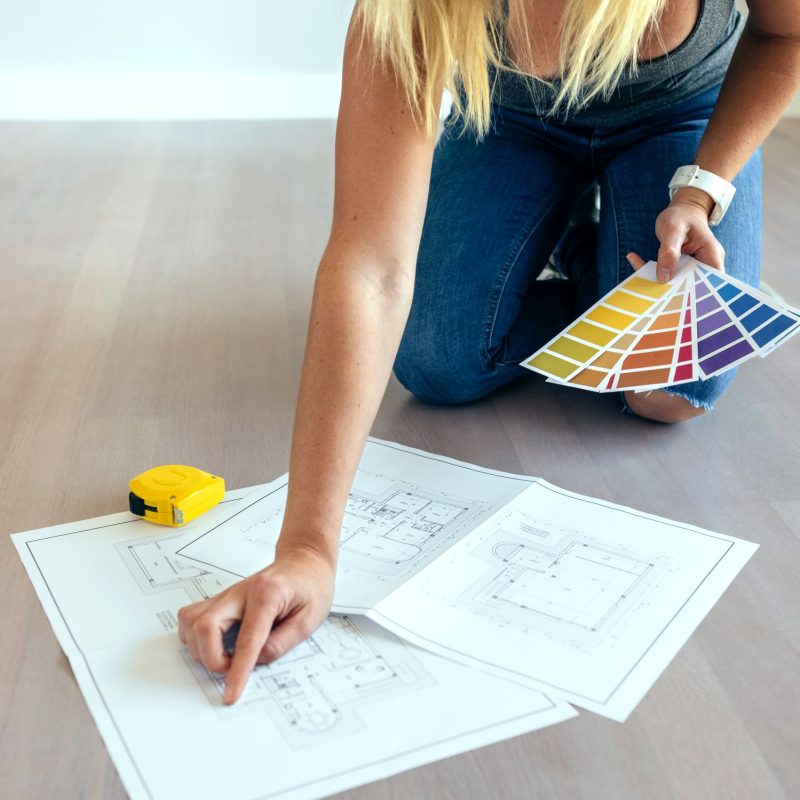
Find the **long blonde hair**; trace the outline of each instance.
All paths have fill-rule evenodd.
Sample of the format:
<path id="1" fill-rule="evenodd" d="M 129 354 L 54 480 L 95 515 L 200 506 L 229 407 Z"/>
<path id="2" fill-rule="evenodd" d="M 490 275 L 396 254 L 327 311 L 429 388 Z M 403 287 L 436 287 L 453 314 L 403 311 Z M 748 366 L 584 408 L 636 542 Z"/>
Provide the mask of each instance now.
<path id="1" fill-rule="evenodd" d="M 526 20 L 525 0 L 358 0 L 353 18 L 363 36 L 369 38 L 380 61 L 393 69 L 422 128 L 432 138 L 436 135 L 440 98 L 437 93 L 442 86 L 450 91 L 456 109 L 479 136 L 483 136 L 489 127 L 492 89 L 489 80 L 490 68 L 522 71 L 503 54 L 504 25 L 512 8 L 521 20 Z M 561 59 L 556 97 L 552 111 L 570 111 L 613 89 L 626 68 L 635 69 L 643 36 L 655 25 L 667 0 L 566 0 L 561 26 Z"/>

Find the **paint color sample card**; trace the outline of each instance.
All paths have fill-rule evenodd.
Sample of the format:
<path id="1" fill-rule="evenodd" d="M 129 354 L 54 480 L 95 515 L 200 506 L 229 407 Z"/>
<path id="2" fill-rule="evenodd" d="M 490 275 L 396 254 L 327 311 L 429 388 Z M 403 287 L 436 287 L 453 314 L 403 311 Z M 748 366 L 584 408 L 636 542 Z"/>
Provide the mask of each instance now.
<path id="1" fill-rule="evenodd" d="M 368 441 L 349 497 L 341 536 L 334 611 L 360 607 L 367 616 L 408 641 L 471 666 L 516 680 L 613 719 L 625 720 L 754 551 L 751 543 L 565 491 L 540 480 L 498 472 L 387 442 Z M 195 559 L 198 569 L 214 567 L 243 577 L 261 569 L 272 557 L 285 506 L 285 494 L 271 490 L 248 498 L 247 506 L 177 550 L 179 558 Z M 286 475 L 270 486 L 285 486 Z"/>
<path id="2" fill-rule="evenodd" d="M 655 262 L 648 263 L 594 305 L 577 321 L 521 364 L 527 368 L 545 375 L 550 381 L 598 392 L 628 390 L 642 391 L 709 378 L 726 371 L 756 355 L 764 356 L 800 329 L 800 316 L 797 311 L 727 275 L 684 255 L 673 279 L 666 284 L 655 280 Z"/>
<path id="3" fill-rule="evenodd" d="M 218 593 L 235 579 L 176 555 L 176 549 L 210 525 L 217 524 L 241 509 L 237 501 L 224 503 L 175 533 L 126 513 L 15 535 L 13 540 L 130 798 L 137 800 L 219 800 L 312 800 L 574 717 L 574 709 L 537 691 L 415 648 L 363 617 L 331 617 L 306 641 L 275 663 L 255 668 L 242 699 L 232 708 L 222 705 L 222 681 L 193 662 L 175 634 L 178 608 Z"/>

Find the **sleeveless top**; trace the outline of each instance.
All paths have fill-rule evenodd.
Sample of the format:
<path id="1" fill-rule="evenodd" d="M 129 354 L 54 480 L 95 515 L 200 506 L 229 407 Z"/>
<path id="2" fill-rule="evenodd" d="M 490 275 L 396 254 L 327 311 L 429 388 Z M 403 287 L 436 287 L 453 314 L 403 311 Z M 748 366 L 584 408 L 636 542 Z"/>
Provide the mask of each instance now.
<path id="1" fill-rule="evenodd" d="M 744 20 L 734 6 L 734 0 L 701 0 L 699 15 L 692 30 L 684 41 L 671 51 L 648 61 L 639 62 L 635 70 L 628 69 L 610 93 L 591 100 L 589 104 L 566 115 L 553 107 L 559 86 L 558 78 L 545 82 L 504 70 L 490 69 L 493 102 L 498 105 L 538 116 L 552 115 L 555 120 L 590 126 L 631 122 L 708 90 L 722 82 L 744 25 Z M 502 0 L 503 13 L 507 17 L 508 3 Z M 508 62 L 507 48 L 503 51 Z"/>

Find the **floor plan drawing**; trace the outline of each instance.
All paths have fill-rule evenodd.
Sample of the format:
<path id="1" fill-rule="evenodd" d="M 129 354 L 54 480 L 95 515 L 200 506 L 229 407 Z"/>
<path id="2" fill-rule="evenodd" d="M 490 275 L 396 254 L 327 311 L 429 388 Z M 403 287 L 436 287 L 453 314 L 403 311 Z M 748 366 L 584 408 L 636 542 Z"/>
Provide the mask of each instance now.
<path id="1" fill-rule="evenodd" d="M 213 572 L 204 568 L 196 562 L 175 555 L 175 541 L 182 539 L 182 533 L 174 536 L 149 536 L 117 544 L 116 549 L 138 585 L 145 594 L 151 594 L 171 591 L 177 588 L 184 589 L 190 601 L 199 601 L 214 596 L 224 587 Z"/>
<path id="2" fill-rule="evenodd" d="M 597 645 L 627 613 L 633 610 L 664 568 L 664 560 L 623 550 L 617 546 L 525 517 L 516 520 L 516 526 L 501 521 L 476 553 L 492 566 L 461 598 L 472 609 L 507 622 L 538 630 L 581 646 L 592 647 Z"/>
<path id="3" fill-rule="evenodd" d="M 405 647 L 401 658 L 387 658 L 373 639 L 368 639 L 358 626 L 375 626 L 367 620 L 354 621 L 347 617 L 330 617 L 313 636 L 271 665 L 260 665 L 255 669 L 242 700 L 234 707 L 221 706 L 221 699 L 224 689 L 224 678 L 209 673 L 192 661 L 187 651 L 183 656 L 211 702 L 223 719 L 261 710 L 269 713 L 289 744 L 294 747 L 305 747 L 362 730 L 363 725 L 354 709 L 373 700 L 382 700 L 429 686 L 435 682 Z"/>
<path id="4" fill-rule="evenodd" d="M 399 580 L 416 571 L 490 514 L 493 509 L 490 503 L 425 488 L 372 471 L 359 468 L 349 493 L 341 527 L 338 588 L 346 590 L 351 581 L 357 581 L 356 593 L 344 591 L 348 600 L 336 606 L 336 610 L 359 611 L 367 607 Z M 214 531 L 187 546 L 185 550 L 189 558 L 203 557 L 205 547 L 214 540 L 222 546 L 224 535 L 224 552 L 233 560 L 210 558 L 193 562 L 200 566 L 212 563 L 243 576 L 269 564 L 274 556 L 274 546 L 280 533 L 286 502 L 287 487 L 285 483 L 255 505 L 223 533 Z"/>
<path id="5" fill-rule="evenodd" d="M 430 492 L 410 484 L 395 481 L 387 488 L 377 494 L 369 491 L 370 478 L 380 480 L 383 476 L 361 471 L 349 495 L 342 527 L 340 550 L 344 568 L 359 569 L 386 576 L 395 575 L 422 556 L 438 541 L 462 529 L 485 510 L 485 505 L 468 500 Z"/>

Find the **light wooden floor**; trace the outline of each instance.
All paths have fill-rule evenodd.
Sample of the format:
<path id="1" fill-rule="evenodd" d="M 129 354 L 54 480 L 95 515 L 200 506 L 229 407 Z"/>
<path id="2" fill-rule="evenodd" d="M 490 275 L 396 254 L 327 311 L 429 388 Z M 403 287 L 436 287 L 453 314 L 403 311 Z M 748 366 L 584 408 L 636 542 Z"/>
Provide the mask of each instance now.
<path id="1" fill-rule="evenodd" d="M 124 791 L 6 533 L 124 510 L 129 477 L 156 463 L 198 464 L 225 476 L 231 487 L 265 482 L 286 470 L 293 408 L 314 269 L 328 233 L 332 185 L 332 123 L 100 123 L 0 124 L 0 609 L 3 637 L 0 676 L 0 797 L 7 798 L 121 798 Z M 613 398 L 547 386 L 533 377 L 485 402 L 460 409 L 425 408 L 392 383 L 374 428 L 375 435 L 499 469 L 536 474 L 564 487 L 757 541 L 761 549 L 624 726 L 587 713 L 563 725 L 436 764 L 340 796 L 352 800 L 587 798 L 800 798 L 800 414 L 800 338 L 761 362 L 747 364 L 714 414 L 674 429 L 622 417 Z M 766 147 L 765 276 L 788 299 L 800 304 L 800 121 L 783 122 Z"/>

